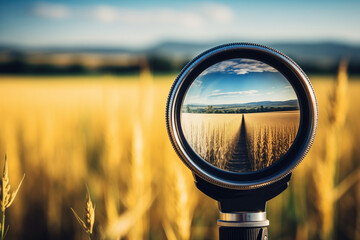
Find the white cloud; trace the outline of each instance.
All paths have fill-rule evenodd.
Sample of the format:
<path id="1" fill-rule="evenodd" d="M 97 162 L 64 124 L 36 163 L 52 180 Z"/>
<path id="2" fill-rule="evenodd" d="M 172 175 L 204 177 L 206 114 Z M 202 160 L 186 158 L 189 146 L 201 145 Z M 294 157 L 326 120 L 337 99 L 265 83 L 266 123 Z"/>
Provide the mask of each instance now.
<path id="1" fill-rule="evenodd" d="M 232 59 L 234 60 L 229 60 L 223 61 L 210 67 L 201 73 L 200 76 L 203 76 L 210 73 L 219 72 L 225 72 L 229 74 L 243 75 L 252 72 L 278 72 L 276 69 L 262 62 L 254 60 L 248 59 Z"/>
<path id="2" fill-rule="evenodd" d="M 197 79 L 191 84 L 195 87 L 200 87 L 201 86 L 203 82 L 201 80 Z"/>
<path id="3" fill-rule="evenodd" d="M 71 21 L 62 21 L 63 26 L 62 29 L 66 29 L 67 34 L 51 29 L 47 29 L 48 32 L 53 30 L 53 33 L 47 35 L 43 33 L 24 40 L 15 40 L 20 41 L 31 42 L 35 45 L 42 45 L 47 44 L 54 45 L 73 44 L 77 45 L 85 42 L 89 45 L 99 45 L 103 44 L 114 45 L 125 45 L 130 47 L 149 46 L 164 40 L 189 41 L 208 41 L 220 38 L 225 38 L 235 33 L 231 26 L 236 20 L 237 16 L 234 9 L 230 8 L 227 4 L 204 3 L 170 4 L 153 4 L 145 6 L 129 6 L 129 4 L 121 3 L 108 4 L 103 1 L 99 1 L 86 4 L 76 4 L 68 3 L 62 4 L 40 3 L 33 4 L 31 8 L 31 14 L 37 17 L 48 19 L 59 20 L 66 19 Z"/>
<path id="4" fill-rule="evenodd" d="M 30 3 L 31 14 L 45 18 L 56 20 L 67 18 L 72 21 L 63 21 L 55 28 L 50 23 L 37 27 L 39 23 L 30 16 L 26 17 L 28 23 L 20 25 L 15 29 L 10 28 L 15 24 L 8 24 L 1 29 L 0 41 L 4 43 L 10 42 L 14 44 L 38 46 L 51 45 L 80 45 L 84 44 L 100 46 L 105 44 L 115 46 L 144 47 L 165 41 L 199 42 L 240 41 L 258 41 L 262 42 L 283 41 L 318 41 L 326 39 L 342 40 L 356 45 L 360 40 L 360 31 L 357 32 L 360 15 L 357 11 L 358 8 L 348 6 L 342 17 L 334 18 L 332 12 L 339 13 L 338 7 L 325 8 L 319 4 L 311 9 L 298 4 L 299 11 L 291 11 L 295 9 L 284 5 L 280 14 L 275 14 L 271 10 L 271 2 L 260 4 L 254 4 L 250 1 L 225 1 L 216 3 L 208 2 L 201 2 L 187 1 L 183 3 L 164 2 L 160 3 L 147 1 L 146 4 L 133 4 L 122 1 L 56 1 L 38 0 L 19 5 L 17 9 L 7 21 L 10 23 L 25 16 L 22 9 L 27 9 Z M 26 28 L 36 28 L 37 34 L 29 34 Z M 305 20 L 301 10 L 311 11 Z M 294 21 L 284 21 L 284 19 L 291 19 Z"/>
<path id="5" fill-rule="evenodd" d="M 120 16 L 119 10 L 118 12 L 117 9 L 104 5 L 103 6 L 99 6 L 94 9 L 90 15 L 92 17 L 100 21 L 105 22 L 113 22 L 119 20 Z"/>
<path id="6" fill-rule="evenodd" d="M 206 3 L 208 4 L 204 4 L 201 8 L 201 12 L 209 18 L 213 19 L 218 22 L 223 23 L 230 23 L 234 18 L 234 14 L 232 10 L 228 7 L 224 5 L 220 4 L 210 3 Z"/>
<path id="7" fill-rule="evenodd" d="M 249 96 L 247 95 L 252 95 L 258 93 L 258 90 L 249 90 L 245 91 L 241 91 L 227 92 L 215 92 L 214 94 L 214 92 L 209 95 L 208 96 L 208 97 L 212 97 L 227 96 L 232 96 L 245 95 Z"/>
<path id="8" fill-rule="evenodd" d="M 100 5 L 81 8 L 70 6 L 55 4 L 42 3 L 36 5 L 33 10 L 33 13 L 37 16 L 48 18 L 73 18 L 75 19 L 81 17 L 90 20 L 95 20 L 104 23 L 118 23 L 129 24 L 136 28 L 146 25 L 154 27 L 164 25 L 170 25 L 174 27 L 178 27 L 197 28 L 207 26 L 212 26 L 212 24 L 226 24 L 231 22 L 234 16 L 233 10 L 225 5 L 219 4 L 208 3 L 192 5 L 182 8 L 159 7 L 149 8 L 124 8 L 107 5 Z"/>
<path id="9" fill-rule="evenodd" d="M 122 23 L 134 25 L 138 26 L 146 24 L 147 25 L 172 24 L 186 26 L 196 26 L 198 27 L 203 25 L 206 21 L 200 16 L 194 12 L 188 11 L 182 11 L 174 9 L 168 8 L 146 9 L 117 8 L 104 5 L 94 7 L 88 16 L 91 18 L 101 22 L 110 23 Z"/>
<path id="10" fill-rule="evenodd" d="M 55 19 L 63 19 L 69 17 L 70 13 L 70 12 L 69 8 L 64 5 L 60 4 L 44 3 L 38 3 L 33 9 L 33 13 L 34 15 L 46 18 Z"/>

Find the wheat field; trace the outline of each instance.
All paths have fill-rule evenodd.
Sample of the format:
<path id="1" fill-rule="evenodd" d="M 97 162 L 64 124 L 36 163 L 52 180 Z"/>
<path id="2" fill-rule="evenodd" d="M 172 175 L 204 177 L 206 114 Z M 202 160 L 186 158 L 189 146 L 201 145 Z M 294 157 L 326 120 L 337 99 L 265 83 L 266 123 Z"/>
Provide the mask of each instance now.
<path id="1" fill-rule="evenodd" d="M 249 163 L 250 167 L 249 171 L 257 171 L 271 165 L 277 160 L 281 158 L 290 148 L 296 136 L 299 125 L 300 115 L 300 111 L 282 111 L 278 112 L 255 113 L 239 114 L 208 114 L 182 113 L 181 117 L 182 127 L 185 136 L 190 145 L 200 156 L 211 164 L 221 169 L 230 170 L 229 162 L 234 161 L 245 161 Z M 245 159 L 235 159 L 234 154 L 239 144 L 239 140 L 242 122 L 242 116 L 244 116 L 245 133 L 246 143 L 244 144 L 247 149 Z M 235 171 L 244 171 L 244 169 L 235 169 Z"/>
<path id="2" fill-rule="evenodd" d="M 145 70 L 138 76 L 121 77 L 113 76 L 45 77 L 23 76 L 0 76 L 0 156 L 7 154 L 12 186 L 18 184 L 25 172 L 26 176 L 14 205 L 7 211 L 7 221 L 11 227 L 7 239 L 88 239 L 69 209 L 83 209 L 86 203 L 84 197 L 88 189 L 96 209 L 92 239 L 217 239 L 216 221 L 218 212 L 216 203 L 199 192 L 194 185 L 191 173 L 181 162 L 172 149 L 165 127 L 165 105 L 168 92 L 175 76 L 154 76 Z M 311 76 L 319 102 L 319 129 L 312 149 L 302 164 L 295 170 L 289 188 L 279 196 L 269 202 L 267 210 L 271 224 L 269 228 L 272 239 L 360 239 L 360 215 L 359 152 L 356 143 L 360 141 L 360 127 L 358 120 L 360 113 L 360 82 L 350 78 L 349 82 L 342 80 L 335 81 L 336 76 Z M 334 119 L 335 109 L 341 116 Z"/>
<path id="3" fill-rule="evenodd" d="M 296 137 L 299 125 L 300 117 L 300 111 L 286 111 L 282 112 L 273 112 L 261 113 L 245 114 L 245 121 L 248 150 L 253 172 L 267 167 L 273 164 L 277 160 L 279 159 L 288 151 Z"/>
<path id="4" fill-rule="evenodd" d="M 186 139 L 194 150 L 204 159 L 218 168 L 225 169 L 228 160 L 232 157 L 235 148 L 237 137 L 238 139 L 242 118 L 237 114 L 204 114 L 182 113 L 181 118 L 182 128 Z"/>

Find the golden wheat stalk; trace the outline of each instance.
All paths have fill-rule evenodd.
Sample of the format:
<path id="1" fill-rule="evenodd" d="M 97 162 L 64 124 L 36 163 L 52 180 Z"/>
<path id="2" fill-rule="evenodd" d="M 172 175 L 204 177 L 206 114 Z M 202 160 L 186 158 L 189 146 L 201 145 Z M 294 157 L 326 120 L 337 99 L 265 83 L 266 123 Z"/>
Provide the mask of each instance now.
<path id="1" fill-rule="evenodd" d="M 198 203 L 198 196 L 193 185 L 193 179 L 189 172 L 185 169 L 172 153 L 168 147 L 165 156 L 167 160 L 165 167 L 166 168 L 164 182 L 164 199 L 166 199 L 164 202 L 164 217 L 162 223 L 167 239 L 171 240 L 175 239 L 186 240 L 191 238 L 192 223 L 194 212 Z"/>
<path id="2" fill-rule="evenodd" d="M 330 107 L 327 118 L 325 145 L 324 143 L 325 149 L 324 156 L 320 156 L 319 160 L 315 162 L 312 174 L 314 185 L 314 190 L 313 195 L 315 209 L 320 221 L 318 226 L 321 239 L 331 239 L 333 234 L 335 210 L 335 203 L 347 188 L 346 185 L 337 183 L 338 168 L 337 167 L 341 156 L 341 152 L 339 146 L 339 140 L 342 136 L 348 111 L 347 90 L 348 83 L 347 68 L 347 60 L 342 60 L 340 63 L 338 74 L 335 85 L 329 98 L 329 105 Z"/>
<path id="3" fill-rule="evenodd" d="M 8 169 L 7 160 L 7 155 L 5 155 L 5 161 L 3 170 L 3 174 L 1 180 L 1 190 L 0 192 L 1 196 L 1 200 L 0 205 L 2 214 L 1 229 L 1 234 L 0 239 L 2 240 L 6 237 L 6 232 L 4 235 L 5 221 L 5 210 L 10 207 L 15 199 L 25 177 L 25 173 L 23 176 L 17 188 L 12 193 L 10 192 L 11 188 L 9 181 Z"/>
<path id="4" fill-rule="evenodd" d="M 91 239 L 91 235 L 93 234 L 93 228 L 95 220 L 95 205 L 93 204 L 88 190 L 87 191 L 87 200 L 85 210 L 84 222 L 75 211 L 72 207 L 71 210 L 73 213 L 76 219 L 81 226 L 88 235 L 89 233 L 89 239 Z"/>

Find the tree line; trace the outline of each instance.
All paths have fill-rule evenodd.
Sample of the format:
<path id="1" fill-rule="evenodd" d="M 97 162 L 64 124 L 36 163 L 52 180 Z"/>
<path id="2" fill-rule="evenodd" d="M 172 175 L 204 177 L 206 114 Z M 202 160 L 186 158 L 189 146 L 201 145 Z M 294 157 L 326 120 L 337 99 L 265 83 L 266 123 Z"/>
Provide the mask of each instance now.
<path id="1" fill-rule="evenodd" d="M 265 107 L 262 105 L 258 107 L 248 108 L 215 108 L 211 105 L 210 105 L 205 108 L 201 108 L 197 107 L 198 108 L 192 108 L 189 106 L 186 107 L 186 112 L 189 113 L 207 113 L 211 114 L 215 113 L 222 114 L 243 113 L 248 113 L 265 112 L 284 111 L 299 110 L 299 108 L 297 107 L 287 106 L 273 107 L 269 107 L 265 106 Z"/>

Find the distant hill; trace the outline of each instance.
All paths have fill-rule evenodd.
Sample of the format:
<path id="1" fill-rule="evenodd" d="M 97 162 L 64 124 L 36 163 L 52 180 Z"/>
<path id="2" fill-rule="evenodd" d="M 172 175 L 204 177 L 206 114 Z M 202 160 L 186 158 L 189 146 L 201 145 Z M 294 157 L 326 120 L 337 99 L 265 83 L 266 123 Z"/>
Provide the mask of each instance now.
<path id="1" fill-rule="evenodd" d="M 360 45 L 355 46 L 353 45 L 348 45 L 344 43 L 333 43 L 329 42 L 311 43 L 274 43 L 265 44 L 268 46 L 276 49 L 290 56 L 299 60 L 324 60 L 324 58 L 329 59 L 338 59 L 345 56 L 351 57 L 352 60 L 360 61 Z M 207 44 L 194 43 L 172 42 L 164 42 L 150 48 L 145 51 L 152 53 L 164 53 L 172 55 L 177 55 L 182 54 L 190 57 L 198 54 L 205 50 L 223 43 Z"/>
<path id="2" fill-rule="evenodd" d="M 266 107 L 279 107 L 281 106 L 298 107 L 298 100 L 294 99 L 290 100 L 284 101 L 268 101 L 250 102 L 246 103 L 228 104 L 210 104 L 211 105 L 215 108 L 238 108 L 257 107 L 261 106 Z M 187 105 L 191 107 L 208 107 L 209 104 L 192 104 Z"/>
<path id="3" fill-rule="evenodd" d="M 175 57 L 192 58 L 206 50 L 213 47 L 217 45 L 218 44 L 200 43 L 195 43 L 173 42 L 164 42 L 144 50 L 147 54 L 157 54 L 170 56 Z"/>
<path id="4" fill-rule="evenodd" d="M 141 65 L 146 58 L 149 63 L 153 71 L 178 71 L 191 59 L 202 52 L 221 43 L 217 42 L 211 43 L 198 43 L 169 41 L 160 43 L 153 46 L 141 49 L 136 49 L 125 47 L 92 46 L 54 47 L 29 47 L 6 45 L 0 46 L 0 73 L 12 68 L 15 72 L 22 71 L 35 71 L 39 69 L 43 70 L 48 68 L 41 67 L 33 68 L 34 62 L 38 65 L 56 66 L 60 62 L 66 65 L 81 65 L 83 68 L 76 67 L 71 69 L 82 69 L 86 71 L 90 65 L 92 70 L 105 69 L 108 71 L 120 71 L 125 66 L 130 69 L 139 69 L 135 66 Z M 329 42 L 307 43 L 278 43 L 274 42 L 265 44 L 284 53 L 293 59 L 308 73 L 331 73 L 336 72 L 340 59 L 346 57 L 350 59 L 349 72 L 354 73 L 360 73 L 360 45 L 351 45 L 343 43 Z M 61 71 L 67 69 L 62 66 L 55 71 Z M 64 55 L 66 55 L 68 62 L 64 62 Z M 89 55 L 93 62 L 89 63 Z M 6 66 L 11 61 L 11 67 Z M 22 64 L 21 68 L 15 64 Z M 61 57 L 61 60 L 56 60 Z"/>
<path id="5" fill-rule="evenodd" d="M 182 112 L 193 113 L 244 113 L 265 112 L 286 111 L 295 110 L 299 109 L 298 101 L 295 99 L 291 100 L 283 101 L 264 101 L 243 103 L 233 104 L 189 104 L 183 106 Z"/>
<path id="6" fill-rule="evenodd" d="M 25 53 L 29 52 L 56 53 L 96 53 L 107 54 L 111 53 L 116 54 L 163 54 L 170 57 L 174 56 L 193 57 L 210 48 L 223 43 L 202 43 L 180 42 L 172 42 L 170 41 L 157 44 L 148 48 L 138 49 L 123 47 L 90 46 L 85 47 L 83 46 L 61 47 L 29 47 L 9 45 L 0 45 L 0 52 L 21 52 Z M 360 61 L 360 45 L 350 45 L 343 43 L 320 42 L 320 43 L 274 43 L 265 44 L 274 48 L 290 56 L 299 60 L 323 60 L 323 58 L 332 59 L 337 59 L 346 56 L 350 57 L 352 60 Z"/>
<path id="7" fill-rule="evenodd" d="M 337 71 L 337 67 L 341 58 L 348 58 L 350 63 L 349 70 L 352 72 L 360 73 L 360 45 L 350 45 L 343 43 L 320 42 L 318 43 L 270 43 L 266 45 L 282 52 L 287 55 L 299 64 L 307 72 L 319 72 L 321 73 Z M 181 56 L 189 58 L 193 58 L 198 54 L 218 44 L 198 44 L 170 42 L 166 42 L 147 49 L 148 53 L 155 53 L 170 56 Z"/>
<path id="8" fill-rule="evenodd" d="M 342 57 L 349 57 L 353 60 L 360 61 L 360 45 L 356 46 L 343 44 L 339 43 L 331 43 L 324 42 L 320 43 L 278 43 L 270 44 L 270 46 L 289 55 L 294 56 L 292 57 L 302 61 L 307 60 L 324 60 L 324 58 L 331 59 L 338 59 Z"/>

